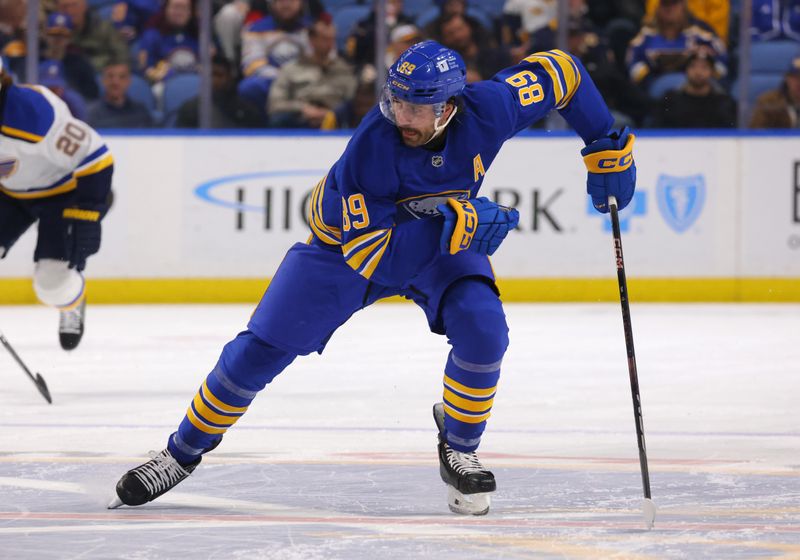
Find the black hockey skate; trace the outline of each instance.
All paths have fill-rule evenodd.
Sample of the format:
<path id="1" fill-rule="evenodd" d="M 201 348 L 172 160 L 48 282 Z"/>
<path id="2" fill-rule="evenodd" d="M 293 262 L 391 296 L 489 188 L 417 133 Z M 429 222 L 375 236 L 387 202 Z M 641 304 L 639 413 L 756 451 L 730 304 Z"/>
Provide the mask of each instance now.
<path id="1" fill-rule="evenodd" d="M 84 323 L 86 303 L 85 297 L 78 306 L 72 309 L 66 310 L 60 310 L 59 327 L 59 339 L 62 348 L 67 351 L 75 349 L 81 340 L 84 330 Z"/>
<path id="2" fill-rule="evenodd" d="M 455 513 L 473 515 L 484 515 L 489 512 L 490 502 L 490 493 L 496 491 L 496 483 L 493 474 L 482 466 L 475 452 L 465 453 L 454 450 L 447 443 L 444 434 L 444 412 L 443 403 L 436 403 L 433 408 L 433 413 L 438 429 L 438 452 L 440 467 L 440 476 L 447 485 L 448 489 L 448 504 L 451 511 Z"/>
<path id="3" fill-rule="evenodd" d="M 167 448 L 160 452 L 150 451 L 151 460 L 130 470 L 121 477 L 116 486 L 117 497 L 108 505 L 108 509 L 114 509 L 122 505 L 137 506 L 152 501 L 173 488 L 191 474 L 201 462 L 202 455 L 194 462 L 187 465 L 181 465 L 172 455 Z M 210 451 L 217 447 L 223 438 L 221 437 L 202 453 Z"/>
<path id="4" fill-rule="evenodd" d="M 122 505 L 135 506 L 141 505 L 151 501 L 170 490 L 190 475 L 201 462 L 201 457 L 191 464 L 184 466 L 180 465 L 166 448 L 159 453 L 151 451 L 151 460 L 125 473 L 116 485 L 116 491 L 117 497 L 109 504 L 108 509 L 114 509 Z"/>

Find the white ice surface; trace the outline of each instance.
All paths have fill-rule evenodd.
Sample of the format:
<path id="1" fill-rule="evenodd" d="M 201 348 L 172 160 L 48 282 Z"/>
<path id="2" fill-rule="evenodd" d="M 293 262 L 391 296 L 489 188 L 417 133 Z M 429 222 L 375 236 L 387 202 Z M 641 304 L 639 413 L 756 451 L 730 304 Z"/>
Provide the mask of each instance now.
<path id="1" fill-rule="evenodd" d="M 42 307 L 0 307 L 0 328 L 29 367 L 45 377 L 55 402 L 49 406 L 4 349 L 0 348 L 0 559 L 74 559 L 273 558 L 278 560 L 336 558 L 800 558 L 800 305 L 636 305 L 632 311 L 653 497 L 659 511 L 654 530 L 645 531 L 641 512 L 642 490 L 619 305 L 507 305 L 511 339 L 492 416 L 479 453 L 499 482 L 488 517 L 459 518 L 448 511 L 435 457 L 435 429 L 429 408 L 441 395 L 441 373 L 448 346 L 444 338 L 428 333 L 422 313 L 414 305 L 378 305 L 360 313 L 335 334 L 324 355 L 300 358 L 262 393 L 190 479 L 155 502 L 139 508 L 104 509 L 122 472 L 146 459 L 147 449 L 162 449 L 224 343 L 245 326 L 251 306 L 88 306 L 86 337 L 76 351 L 65 354 L 57 344 L 55 311 Z"/>

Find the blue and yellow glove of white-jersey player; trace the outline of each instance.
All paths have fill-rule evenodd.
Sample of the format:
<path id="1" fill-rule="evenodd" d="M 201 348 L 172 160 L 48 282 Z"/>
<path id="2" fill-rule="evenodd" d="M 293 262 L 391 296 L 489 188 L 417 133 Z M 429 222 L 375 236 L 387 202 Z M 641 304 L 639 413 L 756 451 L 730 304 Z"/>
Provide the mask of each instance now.
<path id="1" fill-rule="evenodd" d="M 443 254 L 455 254 L 463 250 L 472 250 L 484 255 L 491 255 L 495 252 L 507 235 L 509 231 L 517 227 L 519 220 L 518 210 L 503 206 L 491 201 L 485 197 L 475 199 L 461 200 L 451 198 L 444 204 L 439 204 L 437 208 L 444 218 L 444 224 L 440 240 L 440 249 Z"/>
<path id="2" fill-rule="evenodd" d="M 602 213 L 609 213 L 607 201 L 609 196 L 615 196 L 620 210 L 624 208 L 632 199 L 635 187 L 636 177 L 636 169 L 632 152 L 635 137 L 626 126 L 619 131 L 611 133 L 606 137 L 597 140 L 582 149 L 581 153 L 588 171 L 587 190 L 592 199 L 595 209 Z"/>

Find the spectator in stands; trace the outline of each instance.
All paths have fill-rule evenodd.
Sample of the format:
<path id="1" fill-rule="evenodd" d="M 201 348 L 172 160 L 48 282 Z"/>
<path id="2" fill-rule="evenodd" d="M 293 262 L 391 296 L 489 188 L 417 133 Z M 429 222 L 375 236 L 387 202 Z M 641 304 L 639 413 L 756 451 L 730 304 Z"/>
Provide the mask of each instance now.
<path id="1" fill-rule="evenodd" d="M 557 21 L 557 12 L 558 2 L 554 0 L 506 0 L 503 10 L 501 32 L 502 41 L 510 50 L 512 58 L 517 61 L 534 52 L 549 49 L 555 47 L 555 32 Z"/>
<path id="2" fill-rule="evenodd" d="M 270 7 L 270 14 L 245 27 L 242 36 L 242 72 L 245 77 L 239 84 L 239 96 L 265 111 L 270 86 L 277 76 L 279 70 L 284 64 L 298 59 L 308 48 L 308 30 L 312 20 L 304 15 L 302 0 L 272 0 Z"/>
<path id="3" fill-rule="evenodd" d="M 216 129 L 259 128 L 266 126 L 264 111 L 258 109 L 240 98 L 237 93 L 236 70 L 232 63 L 221 53 L 217 53 L 212 60 L 211 84 L 212 88 L 212 100 L 210 122 L 210 127 Z M 181 106 L 178 112 L 176 123 L 176 128 L 199 128 L 199 98 L 195 98 L 188 101 Z"/>
<path id="4" fill-rule="evenodd" d="M 714 80 L 714 61 L 708 49 L 702 49 L 692 53 L 686 67 L 686 82 L 681 88 L 668 91 L 655 110 L 653 117 L 653 126 L 663 128 L 730 128 L 736 126 L 737 106 L 732 97 L 718 87 Z"/>
<path id="5" fill-rule="evenodd" d="M 765 93 L 758 97 L 750 124 L 751 128 L 800 128 L 800 57 L 794 59 L 779 88 Z"/>
<path id="6" fill-rule="evenodd" d="M 387 68 L 391 66 L 406 49 L 423 39 L 418 28 L 414 25 L 410 24 L 403 24 L 395 27 L 390 34 L 390 38 L 386 53 L 385 62 Z M 367 81 L 374 82 L 377 76 L 377 71 L 373 63 L 367 63 L 362 66 L 359 72 L 359 82 L 363 82 Z"/>
<path id="7" fill-rule="evenodd" d="M 585 17 L 590 20 L 597 29 L 604 30 L 613 22 L 620 19 L 627 20 L 634 24 L 638 27 L 644 16 L 645 12 L 642 0 L 585 0 L 586 10 Z"/>
<path id="8" fill-rule="evenodd" d="M 127 92 L 131 84 L 131 69 L 128 63 L 112 63 L 104 68 L 101 77 L 103 92 L 102 97 L 89 105 L 87 121 L 93 128 L 148 128 L 154 125 L 152 116 L 146 107 L 130 99 Z"/>
<path id="9" fill-rule="evenodd" d="M 110 21 L 103 20 L 93 12 L 88 10 L 87 0 L 57 0 L 57 11 L 69 15 L 74 26 L 74 31 L 72 37 L 72 45 L 88 58 L 96 73 L 100 71 L 111 62 L 129 62 L 129 54 L 126 42 Z"/>
<path id="10" fill-rule="evenodd" d="M 18 81 L 24 80 L 25 58 L 26 53 L 25 30 L 26 8 L 26 0 L 0 0 L 0 54 L 6 61 L 6 70 L 16 76 Z"/>
<path id="11" fill-rule="evenodd" d="M 376 17 L 374 8 L 367 17 L 356 24 L 348 37 L 345 49 L 348 58 L 359 70 L 366 65 L 374 65 L 375 57 Z M 385 13 L 387 39 L 397 26 L 415 23 L 413 18 L 403 13 L 403 0 L 386 0 Z"/>
<path id="12" fill-rule="evenodd" d="M 266 5 L 266 0 L 231 0 L 222 6 L 213 18 L 214 31 L 220 47 L 225 57 L 238 67 L 240 59 L 239 52 L 241 47 L 242 31 L 244 25 L 258 20 L 268 14 L 268 9 Z M 322 0 L 306 0 L 305 3 L 310 19 L 315 20 L 325 16 L 326 12 Z"/>
<path id="13" fill-rule="evenodd" d="M 193 73 L 197 71 L 199 55 L 198 28 L 192 0 L 166 0 L 164 6 L 154 17 L 151 24 L 142 34 L 138 56 L 139 69 L 150 82 L 155 83 L 160 82 L 172 75 L 183 73 Z"/>
<path id="14" fill-rule="evenodd" d="M 337 128 L 348 129 L 355 129 L 366 115 L 377 103 L 375 85 L 375 80 L 370 81 L 360 81 L 352 99 L 339 106 L 335 112 Z"/>
<path id="15" fill-rule="evenodd" d="M 698 20 L 707 24 L 722 41 L 727 44 L 730 21 L 730 10 L 731 4 L 730 0 L 687 0 L 687 8 L 691 15 Z M 646 0 L 646 12 L 645 16 L 648 20 L 653 18 L 656 11 L 659 5 L 659 0 Z M 753 0 L 754 7 L 758 0 Z"/>
<path id="16" fill-rule="evenodd" d="M 110 19 L 114 26 L 129 45 L 138 39 L 149 21 L 159 10 L 161 6 L 160 0 L 123 0 L 114 4 L 111 12 Z"/>
<path id="17" fill-rule="evenodd" d="M 282 128 L 306 128 L 331 129 L 336 127 L 334 110 L 353 97 L 357 84 L 352 67 L 336 55 L 336 30 L 332 24 L 322 21 L 316 21 L 309 30 L 310 52 L 296 60 L 283 66 L 270 91 L 269 98 L 269 116 L 271 126 Z"/>
<path id="18" fill-rule="evenodd" d="M 409 24 L 396 26 L 390 34 L 390 41 L 387 47 L 387 53 L 386 62 L 388 68 L 398 59 L 400 55 L 413 45 L 422 40 L 422 36 L 419 29 L 415 25 Z"/>
<path id="19" fill-rule="evenodd" d="M 586 10 L 585 17 L 590 21 L 598 31 L 600 36 L 604 37 L 607 41 L 615 62 L 621 71 L 626 71 L 625 62 L 625 56 L 629 43 L 639 32 L 644 15 L 644 3 L 640 0 L 585 0 Z"/>
<path id="20" fill-rule="evenodd" d="M 472 82 L 490 78 L 500 70 L 511 65 L 511 60 L 506 50 L 489 46 L 480 45 L 475 41 L 470 27 L 463 16 L 455 14 L 442 21 L 440 29 L 441 43 L 449 48 L 457 51 L 463 58 L 467 67 L 467 81 Z"/>
<path id="21" fill-rule="evenodd" d="M 77 92 L 86 100 L 95 100 L 99 95 L 99 90 L 94 69 L 88 59 L 79 52 L 69 50 L 73 29 L 71 18 L 66 14 L 54 12 L 47 17 L 46 24 L 43 35 L 44 45 L 41 51 L 41 60 L 52 60 L 61 61 L 64 69 L 64 76 L 68 85 Z"/>
<path id="22" fill-rule="evenodd" d="M 486 29 L 480 21 L 467 13 L 467 4 L 466 0 L 436 0 L 440 10 L 439 16 L 427 25 L 423 31 L 423 35 L 427 38 L 441 42 L 441 37 L 438 35 L 440 31 L 442 21 L 452 15 L 461 15 L 470 27 L 472 31 L 472 34 L 478 44 L 483 45 L 493 44 L 492 30 Z M 546 2 L 555 2 L 555 0 L 542 0 Z M 509 0 L 513 2 L 518 0 Z"/>
<path id="23" fill-rule="evenodd" d="M 48 88 L 65 102 L 73 116 L 80 120 L 86 121 L 86 104 L 82 97 L 75 91 L 69 88 L 64 77 L 64 71 L 63 64 L 59 61 L 49 60 L 41 63 L 38 68 L 39 80 L 39 84 Z"/>
<path id="24" fill-rule="evenodd" d="M 567 50 L 575 56 L 578 56 L 601 93 L 615 119 L 615 127 L 640 125 L 650 112 L 650 98 L 638 88 L 632 87 L 625 73 L 615 61 L 612 53 L 604 37 L 597 33 L 591 21 L 586 18 L 571 18 L 568 23 L 568 37 Z"/>
<path id="25" fill-rule="evenodd" d="M 752 12 L 751 35 L 754 40 L 763 41 L 786 39 L 800 41 L 800 0 L 752 0 Z"/>
<path id="26" fill-rule="evenodd" d="M 715 62 L 715 75 L 718 79 L 727 73 L 725 46 L 706 24 L 698 21 L 689 14 L 685 0 L 660 0 L 653 24 L 645 26 L 630 45 L 627 57 L 629 76 L 634 83 L 644 87 L 648 86 L 652 79 L 660 75 L 673 72 L 682 72 L 692 51 L 700 47 L 711 48 Z"/>

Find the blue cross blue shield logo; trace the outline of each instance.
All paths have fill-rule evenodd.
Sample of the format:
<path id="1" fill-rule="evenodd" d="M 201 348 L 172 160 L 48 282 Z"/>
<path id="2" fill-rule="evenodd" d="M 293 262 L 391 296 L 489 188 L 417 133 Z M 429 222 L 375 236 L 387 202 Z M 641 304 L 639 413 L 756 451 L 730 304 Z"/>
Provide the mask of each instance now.
<path id="1" fill-rule="evenodd" d="M 704 176 L 700 174 L 684 177 L 678 177 L 662 174 L 657 178 L 656 194 L 659 210 L 668 225 L 678 233 L 682 233 L 692 226 L 702 211 L 705 202 L 706 188 Z"/>

